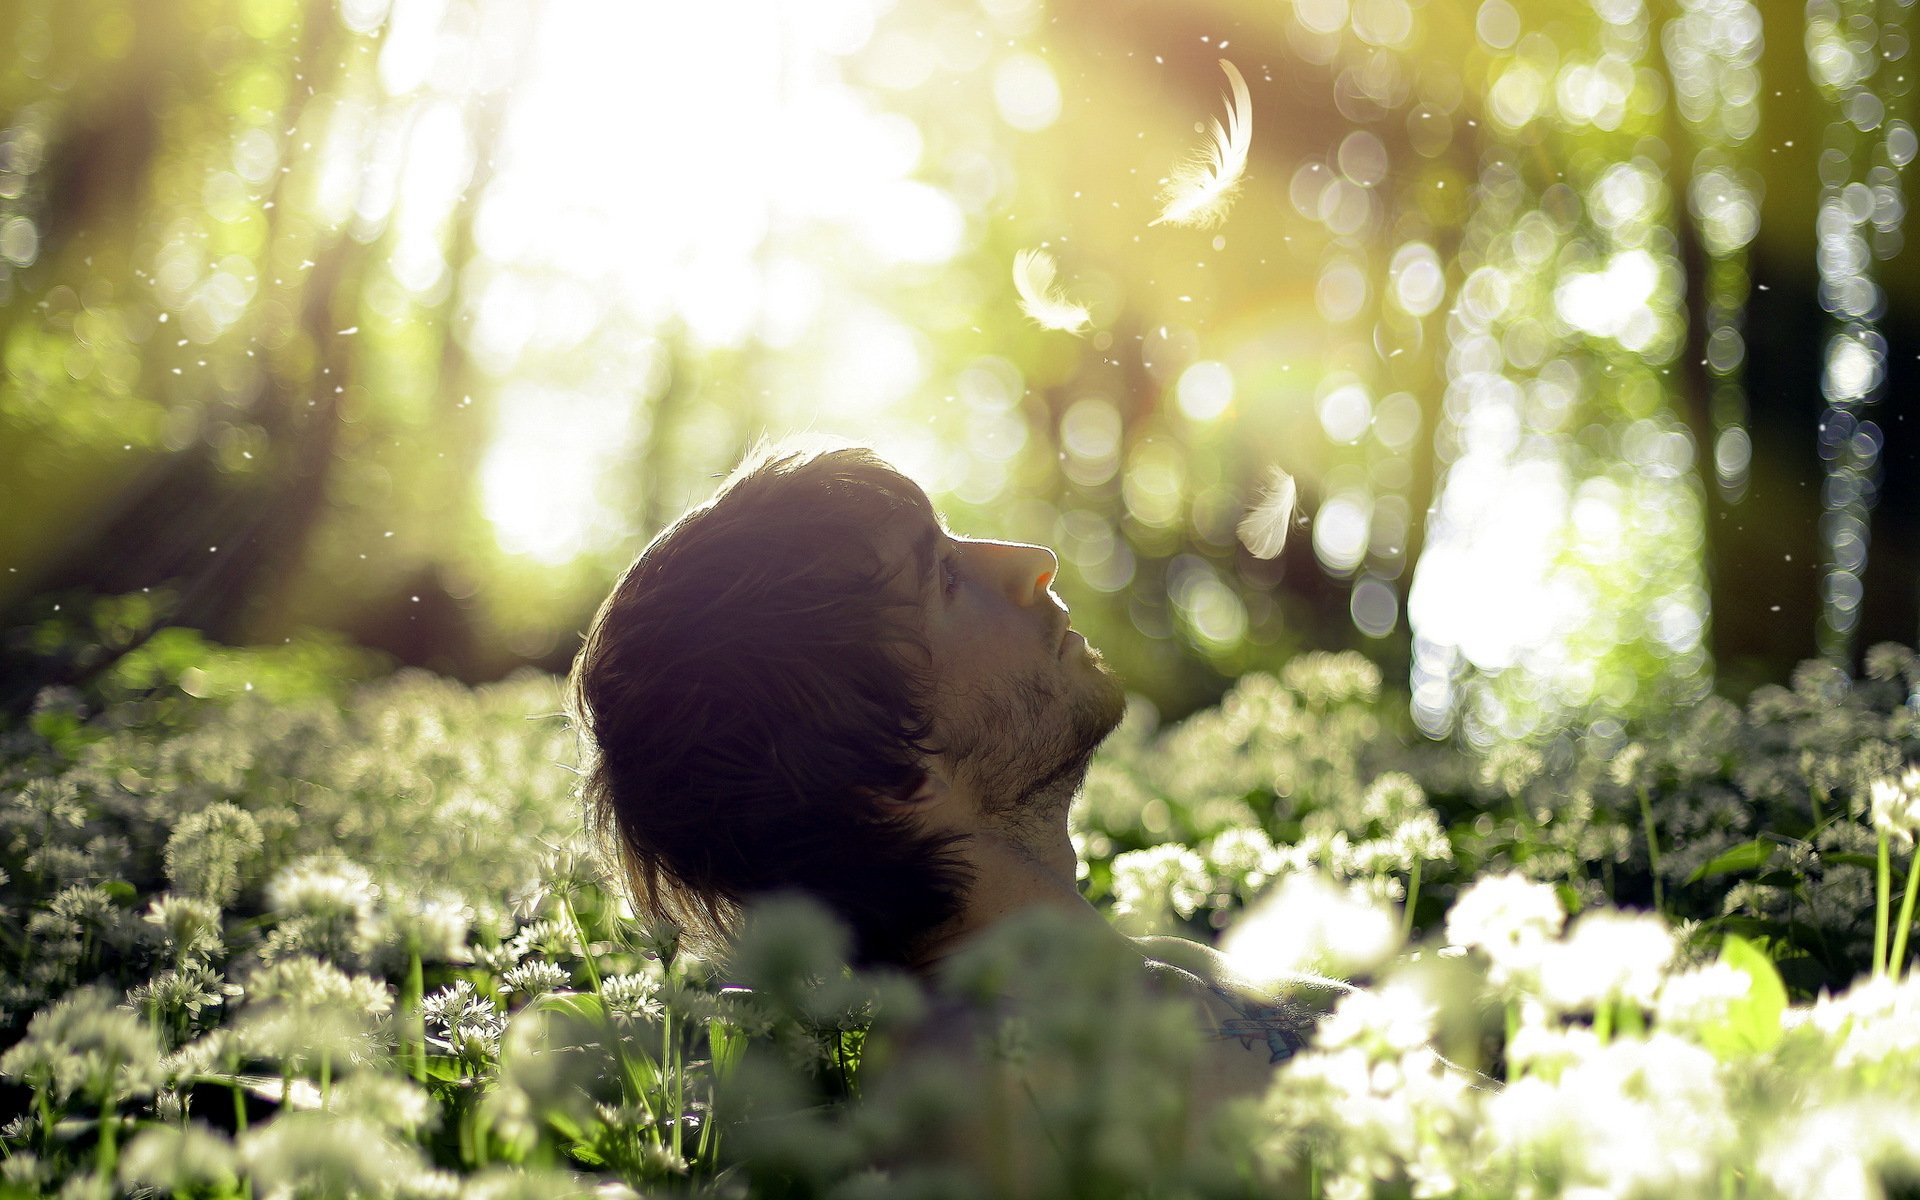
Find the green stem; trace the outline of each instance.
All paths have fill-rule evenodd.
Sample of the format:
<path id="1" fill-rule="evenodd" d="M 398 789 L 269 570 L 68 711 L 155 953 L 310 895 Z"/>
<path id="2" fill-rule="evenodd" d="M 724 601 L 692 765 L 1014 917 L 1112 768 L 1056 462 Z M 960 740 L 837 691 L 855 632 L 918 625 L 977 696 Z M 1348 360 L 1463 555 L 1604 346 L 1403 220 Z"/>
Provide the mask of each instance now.
<path id="1" fill-rule="evenodd" d="M 426 1077 L 424 1022 L 421 1007 L 424 990 L 423 967 L 417 946 L 410 946 L 408 970 L 403 986 L 402 1003 L 404 1026 L 404 1058 L 415 1081 L 424 1085 Z"/>
<path id="2" fill-rule="evenodd" d="M 99 1127 L 99 1137 L 96 1148 L 96 1171 L 98 1179 L 104 1181 L 112 1181 L 117 1158 L 115 1110 L 111 1104 L 103 1104 Z"/>
<path id="3" fill-rule="evenodd" d="M 1415 921 L 1415 910 L 1422 879 L 1423 860 L 1416 858 L 1411 866 L 1401 932 L 1403 941 L 1411 939 Z"/>
<path id="4" fill-rule="evenodd" d="M 1916 867 L 1920 867 L 1920 853 L 1915 853 L 1910 859 L 1898 923 L 1894 935 L 1892 949 L 1889 960 L 1889 970 L 1897 980 L 1905 971 L 1908 937 L 1913 921 L 1917 890 L 1915 884 Z"/>
<path id="5" fill-rule="evenodd" d="M 661 1022 L 661 1045 L 660 1062 L 666 1078 L 670 1078 L 673 1070 L 671 1047 L 672 1027 L 672 1013 L 670 1008 L 663 1011 Z M 672 1149 L 676 1155 L 680 1152 L 679 1107 L 678 1102 L 669 1104 L 663 1087 L 662 1102 L 667 1111 L 667 1117 L 672 1125 L 671 1136 Z M 656 1122 L 651 1131 L 653 1142 L 657 1148 L 661 1143 L 663 1134 Z"/>
<path id="6" fill-rule="evenodd" d="M 677 1038 L 673 1036 L 673 1014 L 669 1008 L 663 1015 L 663 1066 L 673 1081 L 674 1092 L 670 1112 L 672 1123 L 672 1151 L 676 1159 L 683 1157 L 684 1141 L 683 1124 L 685 1105 L 684 1077 L 679 1058 Z"/>
<path id="7" fill-rule="evenodd" d="M 590 950 L 590 939 L 578 917 L 570 895 L 561 897 L 562 909 L 575 935 L 580 941 L 580 955 L 593 993 L 598 997 L 602 992 L 601 979 Z"/>
<path id="8" fill-rule="evenodd" d="M 1648 848 L 1655 910 L 1664 913 L 1663 885 L 1660 873 L 1660 855 L 1655 821 L 1652 811 L 1648 790 L 1644 785 L 1637 789 Z"/>
<path id="9" fill-rule="evenodd" d="M 633 1099 L 657 1123 L 657 1114 L 648 1100 L 642 1081 L 636 1078 L 634 1069 L 625 1047 L 626 1038 L 611 1017 L 606 1017 L 606 1031 L 619 1066 L 623 1099 Z M 569 892 L 560 897 L 562 910 L 580 945 L 580 955 L 593 994 L 604 1003 L 602 980 L 591 952 L 589 935 L 579 919 Z"/>
<path id="10" fill-rule="evenodd" d="M 1821 795 L 1822 788 L 1812 787 L 1809 792 L 1814 828 L 1816 832 L 1824 823 L 1824 816 Z"/>
<path id="11" fill-rule="evenodd" d="M 1890 898 L 1890 857 L 1889 834 L 1882 830 L 1878 835 L 1877 846 L 1875 933 L 1873 964 L 1873 973 L 1875 977 L 1883 976 L 1887 969 L 1888 925 Z"/>

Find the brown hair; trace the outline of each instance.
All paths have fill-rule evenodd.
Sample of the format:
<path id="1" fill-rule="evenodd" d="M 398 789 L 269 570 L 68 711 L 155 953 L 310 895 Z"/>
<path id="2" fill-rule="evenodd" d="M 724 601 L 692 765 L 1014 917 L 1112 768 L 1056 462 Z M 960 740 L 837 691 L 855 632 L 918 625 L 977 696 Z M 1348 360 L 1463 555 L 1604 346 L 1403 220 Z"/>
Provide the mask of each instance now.
<path id="1" fill-rule="evenodd" d="M 849 923 L 859 961 L 908 963 L 923 936 L 955 914 L 967 879 L 953 852 L 956 838 L 925 835 L 883 801 L 916 787 L 929 746 L 926 662 L 917 598 L 895 578 L 903 564 L 883 561 L 875 538 L 900 513 L 931 510 L 921 490 L 865 449 L 816 453 L 763 451 L 750 455 L 710 502 L 689 513 L 654 540 L 619 580 L 592 623 L 571 675 L 570 704 L 587 750 L 584 792 L 594 826 L 616 849 L 637 904 L 653 918 L 672 920 L 708 947 L 725 940 L 742 906 L 757 895 L 793 889 L 815 896 Z"/>

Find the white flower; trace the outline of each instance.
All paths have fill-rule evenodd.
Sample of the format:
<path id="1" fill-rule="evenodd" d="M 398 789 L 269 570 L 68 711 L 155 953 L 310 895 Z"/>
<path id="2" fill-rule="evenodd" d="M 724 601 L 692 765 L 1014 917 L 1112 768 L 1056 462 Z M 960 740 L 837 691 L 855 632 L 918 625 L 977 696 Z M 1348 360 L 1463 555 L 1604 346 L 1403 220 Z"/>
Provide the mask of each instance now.
<path id="1" fill-rule="evenodd" d="M 1660 987 L 1656 1008 L 1657 1022 L 1661 1028 L 1677 1032 L 1698 1030 L 1716 1024 L 1724 1018 L 1730 1006 L 1745 996 L 1752 987 L 1752 976 L 1724 962 L 1717 962 L 1668 976 Z"/>
<path id="2" fill-rule="evenodd" d="M 1437 1011 L 1435 1005 L 1419 990 L 1405 983 L 1391 982 L 1377 988 L 1351 991 L 1340 998 L 1333 1013 L 1320 1023 L 1315 1034 L 1315 1045 L 1323 1050 L 1360 1047 L 1376 1059 L 1394 1057 L 1426 1045 L 1433 1036 Z"/>
<path id="3" fill-rule="evenodd" d="M 1592 1040 L 1589 1052 L 1568 1062 L 1555 1082 L 1531 1073 L 1486 1101 L 1487 1122 L 1482 1135 L 1490 1142 L 1491 1158 L 1559 1181 L 1561 1195 L 1577 1195 L 1580 1189 L 1598 1189 L 1586 1194 L 1668 1196 L 1712 1194 L 1722 1161 L 1738 1146 L 1738 1134 L 1712 1054 L 1680 1038 L 1659 1033 L 1648 1039 L 1619 1039 L 1603 1046 Z"/>
<path id="4" fill-rule="evenodd" d="M 1566 916 L 1552 887 L 1515 874 L 1483 876 L 1458 897 L 1445 922 L 1450 944 L 1483 949 L 1491 960 L 1490 981 L 1497 986 L 1506 986 L 1518 978 L 1530 977 L 1538 968 L 1544 949 L 1563 927 Z"/>
<path id="5" fill-rule="evenodd" d="M 1909 976 L 1899 982 L 1886 975 L 1864 980 L 1838 997 L 1821 997 L 1813 1006 L 1806 1022 L 1836 1043 L 1832 1051 L 1834 1065 L 1843 1068 L 1866 1068 L 1909 1069 L 1920 1057 L 1920 976 Z"/>
<path id="6" fill-rule="evenodd" d="M 1229 928 L 1219 945 L 1240 972 L 1256 982 L 1280 981 L 1297 974 L 1323 971 L 1340 976 L 1369 971 L 1387 959 L 1400 945 L 1399 925 L 1390 907 L 1357 889 L 1342 887 L 1311 871 L 1286 876 L 1273 891 L 1257 901 Z"/>
<path id="7" fill-rule="evenodd" d="M 124 1184 L 144 1184 L 158 1191 L 181 1194 L 205 1188 L 217 1192 L 233 1188 L 236 1152 L 225 1136 L 198 1122 L 181 1126 L 149 1125 L 129 1143 L 118 1162 L 118 1175 Z"/>
<path id="8" fill-rule="evenodd" d="M 1660 918 L 1647 914 L 1631 914 L 1610 910 L 1597 910 L 1581 916 L 1564 942 L 1550 946 L 1541 958 L 1540 979 L 1543 998 L 1563 1011 L 1583 1010 L 1608 1000 L 1624 1000 L 1651 1008 L 1675 948 L 1671 932 Z"/>
<path id="9" fill-rule="evenodd" d="M 1283 855 L 1264 831 L 1256 827 L 1236 827 L 1221 832 L 1206 846 L 1205 857 L 1213 872 L 1230 880 L 1239 881 L 1249 890 L 1258 890 L 1285 865 Z"/>
<path id="10" fill-rule="evenodd" d="M 1910 848 L 1915 844 L 1916 831 L 1920 831 L 1920 767 L 1910 767 L 1896 780 L 1890 777 L 1874 781 L 1870 788 L 1870 819 L 1875 830 Z"/>
<path id="11" fill-rule="evenodd" d="M 1112 862 L 1112 878 L 1117 914 L 1151 926 L 1162 922 L 1168 910 L 1182 918 L 1191 916 L 1206 900 L 1211 886 L 1205 862 L 1196 852 L 1180 843 L 1168 843 L 1120 854 Z"/>
<path id="12" fill-rule="evenodd" d="M 1878 1200 L 1884 1193 L 1879 1181 L 1884 1174 L 1910 1175 L 1920 1163 L 1920 1148 L 1913 1131 L 1920 1128 L 1920 1112 L 1910 1102 L 1897 1105 L 1884 1096 L 1821 1105 L 1792 1117 L 1761 1139 L 1756 1174 L 1770 1185 L 1770 1191 L 1788 1200 Z"/>

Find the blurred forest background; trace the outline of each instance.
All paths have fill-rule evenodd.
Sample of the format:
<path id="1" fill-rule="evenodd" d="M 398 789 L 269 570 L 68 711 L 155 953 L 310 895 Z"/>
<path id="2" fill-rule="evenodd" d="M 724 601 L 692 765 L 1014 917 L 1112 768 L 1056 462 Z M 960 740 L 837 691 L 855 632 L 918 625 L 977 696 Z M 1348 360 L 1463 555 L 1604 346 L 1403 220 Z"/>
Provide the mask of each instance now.
<path id="1" fill-rule="evenodd" d="M 1911 123 L 1910 5 L 1892 0 L 1192 0 L 714 0 L 697 5 L 605 0 L 0 0 L 0 702 L 16 714 L 47 684 L 81 684 L 162 628 L 200 629 L 212 642 L 276 644 L 316 630 L 473 682 L 531 663 L 561 671 L 616 572 L 764 434 L 829 433 L 873 445 L 923 482 L 962 532 L 1047 542 L 1062 555 L 1060 591 L 1130 685 L 1175 717 L 1216 698 L 1232 677 L 1307 648 L 1359 648 L 1405 682 L 1421 728 L 1483 741 L 1643 716 L 1785 676 L 1798 659 L 1920 639 L 1919 277 L 1902 236 Z M 1151 226 L 1159 183 L 1222 114 L 1223 57 L 1246 74 L 1255 112 L 1245 190 L 1215 230 Z M 1084 338 L 1040 329 L 1021 315 L 1008 274 L 1014 254 L 1044 245 L 1095 321 Z M 1299 480 L 1297 527 L 1277 559 L 1253 557 L 1234 534 L 1276 467 Z"/>

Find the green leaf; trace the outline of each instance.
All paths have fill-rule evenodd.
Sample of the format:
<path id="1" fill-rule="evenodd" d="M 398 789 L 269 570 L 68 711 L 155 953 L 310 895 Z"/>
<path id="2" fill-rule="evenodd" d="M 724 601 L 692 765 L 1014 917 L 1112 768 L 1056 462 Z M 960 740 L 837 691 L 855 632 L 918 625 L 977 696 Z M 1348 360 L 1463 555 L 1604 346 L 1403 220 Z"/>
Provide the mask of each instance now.
<path id="1" fill-rule="evenodd" d="M 1767 1053 L 1780 1043 L 1782 1035 L 1782 1016 L 1787 1006 L 1787 993 L 1778 971 L 1769 956 L 1755 944 L 1730 933 L 1724 940 L 1719 961 L 1745 975 L 1750 982 L 1746 994 L 1729 1005 L 1724 1021 L 1701 1031 L 1701 1042 L 1722 1059 Z"/>
<path id="2" fill-rule="evenodd" d="M 1877 859 L 1874 855 L 1844 852 L 1822 853 L 1820 860 L 1825 865 L 1852 865 L 1872 870 L 1877 868 Z"/>
<path id="3" fill-rule="evenodd" d="M 589 992 L 548 992 L 526 1006 L 530 1011 L 542 1014 L 554 1014 L 594 1022 L 605 1022 L 608 1018 L 605 1008 L 598 996 Z"/>
<path id="4" fill-rule="evenodd" d="M 1769 863 L 1778 848 L 1778 843 L 1763 838 L 1730 848 L 1695 870 L 1688 878 L 1689 884 L 1718 875 L 1759 869 Z"/>
<path id="5" fill-rule="evenodd" d="M 1584 907 L 1584 903 L 1580 893 L 1565 881 L 1555 884 L 1555 891 L 1565 912 L 1570 917 L 1578 915 Z"/>

